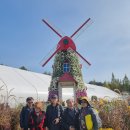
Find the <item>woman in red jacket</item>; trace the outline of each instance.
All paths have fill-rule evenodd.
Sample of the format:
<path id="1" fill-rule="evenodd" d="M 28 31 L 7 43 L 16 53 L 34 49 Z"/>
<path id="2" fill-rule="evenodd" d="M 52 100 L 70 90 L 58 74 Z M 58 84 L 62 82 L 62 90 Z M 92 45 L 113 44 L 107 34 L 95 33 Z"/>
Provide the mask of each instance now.
<path id="1" fill-rule="evenodd" d="M 45 112 L 43 111 L 44 103 L 39 101 L 40 102 L 36 102 L 34 105 L 34 109 L 31 113 L 29 119 L 30 130 L 46 130 L 45 125 L 45 121 L 46 115 L 45 117 Z"/>

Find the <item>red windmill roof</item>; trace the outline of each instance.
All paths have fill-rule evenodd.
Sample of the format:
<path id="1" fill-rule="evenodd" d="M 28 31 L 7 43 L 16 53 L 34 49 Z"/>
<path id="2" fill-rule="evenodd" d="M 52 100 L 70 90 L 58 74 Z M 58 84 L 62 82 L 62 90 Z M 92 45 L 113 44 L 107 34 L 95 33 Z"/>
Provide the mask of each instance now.
<path id="1" fill-rule="evenodd" d="M 62 38 L 59 42 L 57 46 L 58 49 L 59 47 L 59 51 L 66 50 L 70 48 L 74 50 L 76 50 L 76 47 L 73 41 L 70 37 L 65 36 L 65 37 Z"/>
<path id="2" fill-rule="evenodd" d="M 66 82 L 70 81 L 73 82 L 71 81 L 76 82 L 76 80 L 72 77 L 73 76 L 69 74 L 71 73 L 64 73 L 59 79 L 60 82 Z"/>

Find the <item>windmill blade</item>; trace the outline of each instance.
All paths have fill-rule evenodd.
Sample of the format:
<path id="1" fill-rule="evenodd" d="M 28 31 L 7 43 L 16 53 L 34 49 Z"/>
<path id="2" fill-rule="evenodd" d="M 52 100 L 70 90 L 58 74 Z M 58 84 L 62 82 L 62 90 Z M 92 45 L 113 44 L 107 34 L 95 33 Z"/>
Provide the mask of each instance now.
<path id="1" fill-rule="evenodd" d="M 55 50 L 55 48 L 51 50 L 47 56 L 48 57 L 44 57 L 42 61 L 42 67 L 44 67 L 51 59 L 58 51 L 59 51 L 60 47 L 59 45 Z M 53 52 L 52 53 L 52 51 L 53 51 Z"/>
<path id="2" fill-rule="evenodd" d="M 76 51 L 75 51 L 79 57 L 85 61 L 90 67 L 91 63 L 84 58 L 81 54 Z"/>
<path id="3" fill-rule="evenodd" d="M 90 18 L 88 19 L 75 31 L 70 37 L 72 38 L 85 26 L 91 19 Z"/>
<path id="4" fill-rule="evenodd" d="M 58 34 L 58 31 L 55 30 L 46 20 L 42 19 L 43 22 L 53 31 L 61 38 L 62 38 L 62 36 L 59 32 Z"/>

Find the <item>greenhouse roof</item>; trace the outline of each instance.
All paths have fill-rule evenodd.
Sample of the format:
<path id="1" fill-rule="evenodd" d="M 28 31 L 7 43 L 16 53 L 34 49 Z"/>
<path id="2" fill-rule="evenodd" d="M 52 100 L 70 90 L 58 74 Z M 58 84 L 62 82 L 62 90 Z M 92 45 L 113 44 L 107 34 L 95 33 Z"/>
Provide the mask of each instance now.
<path id="1" fill-rule="evenodd" d="M 11 95 L 15 95 L 17 99 L 22 100 L 20 99 L 25 99 L 26 97 L 31 96 L 35 98 L 37 97 L 37 93 L 38 93 L 38 97 L 43 100 L 43 98 L 46 102 L 48 95 L 48 88 L 50 84 L 51 78 L 51 76 L 39 73 L 31 72 L 32 71 L 27 71 L 15 68 L 2 65 L 0 65 L 0 87 L 4 86 L 3 87 L 3 90 L 0 91 L 1 98 L 4 94 L 5 96 L 7 92 L 8 91 L 12 89 Z M 85 82 L 85 84 L 87 88 L 87 93 L 89 98 L 91 98 L 91 96 L 96 96 L 100 98 L 108 97 L 111 98 L 118 98 L 119 95 L 113 91 L 107 88 L 100 86 L 93 85 L 87 84 Z M 72 95 L 72 94 L 69 89 L 64 89 L 63 95 L 66 95 L 63 97 L 68 98 L 68 95 Z M 7 85 L 7 89 L 6 87 Z"/>

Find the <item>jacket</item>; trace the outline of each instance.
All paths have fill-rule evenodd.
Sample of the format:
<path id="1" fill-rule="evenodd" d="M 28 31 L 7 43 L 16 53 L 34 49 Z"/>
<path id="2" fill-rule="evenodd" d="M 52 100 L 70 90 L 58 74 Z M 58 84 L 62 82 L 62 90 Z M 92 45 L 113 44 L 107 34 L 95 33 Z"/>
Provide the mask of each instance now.
<path id="1" fill-rule="evenodd" d="M 95 115 L 93 110 L 91 106 L 87 106 L 86 108 L 81 108 L 80 113 L 80 125 L 81 129 L 86 130 L 88 130 L 86 126 L 89 125 L 90 125 L 91 122 L 86 122 L 85 120 L 88 114 L 89 116 L 87 117 L 91 116 L 91 118 L 93 126 L 93 130 L 98 130 L 98 122 L 96 118 L 96 115 Z M 90 119 L 90 118 L 89 117 L 89 119 Z M 88 124 L 87 125 L 87 123 L 88 123 Z"/>
<path id="2" fill-rule="evenodd" d="M 30 114 L 33 110 L 33 108 L 28 108 L 30 107 L 26 106 L 22 108 L 20 115 L 20 127 L 26 129 L 30 128 L 29 127 L 29 116 Z"/>
<path id="3" fill-rule="evenodd" d="M 57 104 L 58 105 L 54 106 L 51 104 L 50 106 L 49 104 L 46 110 L 46 124 L 49 129 L 50 130 L 61 130 L 61 119 L 63 113 L 63 109 L 62 106 Z M 60 122 L 57 124 L 54 123 L 54 121 L 57 117 L 58 118 L 60 119 Z"/>
<path id="4" fill-rule="evenodd" d="M 79 121 L 79 110 L 76 110 L 75 108 L 71 110 L 72 109 L 66 108 L 63 113 L 62 120 L 62 130 L 69 130 L 70 126 L 72 126 L 76 129 L 74 130 L 80 130 Z"/>
<path id="5" fill-rule="evenodd" d="M 38 116 L 35 111 L 32 111 L 29 118 L 29 122 L 30 130 L 45 130 L 45 125 L 46 127 L 45 123 L 46 115 L 45 117 L 45 112 L 43 111 L 40 112 Z"/>

